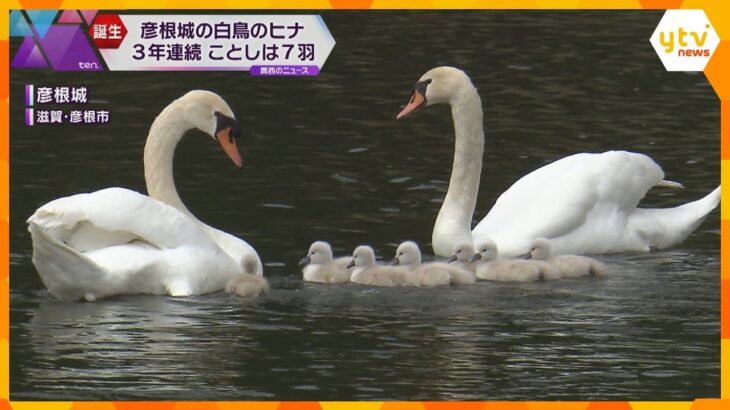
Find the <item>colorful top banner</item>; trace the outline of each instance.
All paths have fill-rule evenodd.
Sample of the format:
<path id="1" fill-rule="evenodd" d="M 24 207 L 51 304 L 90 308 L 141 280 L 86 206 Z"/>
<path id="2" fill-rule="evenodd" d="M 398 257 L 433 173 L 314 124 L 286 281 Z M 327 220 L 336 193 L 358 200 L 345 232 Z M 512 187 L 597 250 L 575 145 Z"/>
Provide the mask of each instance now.
<path id="1" fill-rule="evenodd" d="M 38 18 L 16 10 L 11 13 L 11 35 L 26 37 L 11 64 L 12 68 L 42 68 L 50 66 L 56 71 L 98 71 L 103 69 L 93 50 L 94 46 L 98 49 L 109 71 L 160 71 L 171 70 L 182 71 L 223 70 L 250 71 L 252 75 L 318 75 L 336 42 L 319 15 L 136 15 L 98 14 L 84 30 L 85 21 L 76 15 L 69 17 L 65 11 L 55 24 L 39 25 Z M 54 21 L 56 11 L 45 11 L 46 21 Z"/>

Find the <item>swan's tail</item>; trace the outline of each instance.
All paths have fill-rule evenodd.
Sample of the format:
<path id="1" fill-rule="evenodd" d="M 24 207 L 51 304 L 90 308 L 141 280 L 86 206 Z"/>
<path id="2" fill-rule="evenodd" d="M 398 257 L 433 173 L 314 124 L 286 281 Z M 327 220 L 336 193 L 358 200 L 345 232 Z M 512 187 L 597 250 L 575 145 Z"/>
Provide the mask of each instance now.
<path id="1" fill-rule="evenodd" d="M 97 282 L 105 275 L 104 271 L 90 259 L 69 246 L 46 233 L 42 227 L 31 221 L 28 228 L 33 242 L 33 254 L 32 261 L 49 293 L 58 299 L 64 301 L 75 301 L 81 299 L 92 301 L 99 297 L 94 293 L 92 284 Z"/>
<path id="2" fill-rule="evenodd" d="M 720 199 L 720 186 L 703 198 L 677 207 L 661 209 L 645 209 L 639 208 L 630 216 L 629 227 L 631 231 L 638 235 L 652 248 L 663 249 L 677 245 L 685 240 L 704 220 L 708 214 L 718 206 Z"/>

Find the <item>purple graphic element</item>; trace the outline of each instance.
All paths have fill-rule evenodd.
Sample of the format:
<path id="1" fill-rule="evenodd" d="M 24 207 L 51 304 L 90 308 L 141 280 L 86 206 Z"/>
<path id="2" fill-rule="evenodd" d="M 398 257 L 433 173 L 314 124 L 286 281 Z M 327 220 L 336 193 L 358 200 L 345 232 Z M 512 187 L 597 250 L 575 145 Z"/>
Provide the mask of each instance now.
<path id="1" fill-rule="evenodd" d="M 84 19 L 88 26 L 89 25 L 90 25 L 98 12 L 98 10 L 82 10 L 78 11 L 80 12 Z"/>
<path id="2" fill-rule="evenodd" d="M 80 26 L 64 25 L 53 25 L 48 31 L 48 35 L 41 41 L 41 45 L 55 71 L 102 71 L 103 68 L 96 55 L 91 47 Z"/>
<path id="3" fill-rule="evenodd" d="M 26 37 L 17 52 L 11 63 L 11 68 L 47 68 L 48 66 L 40 50 L 31 37 Z"/>
<path id="4" fill-rule="evenodd" d="M 34 110 L 31 108 L 27 108 L 25 111 L 25 125 L 28 126 L 33 126 L 34 124 Z"/>
<path id="5" fill-rule="evenodd" d="M 9 33 L 10 37 L 22 37 L 29 36 L 33 34 L 31 29 L 25 18 L 19 10 L 14 10 L 10 12 L 9 29 L 10 29 Z"/>
<path id="6" fill-rule="evenodd" d="M 57 22 L 60 23 L 65 23 L 78 24 L 82 23 L 82 20 L 78 13 L 74 10 L 67 10 L 63 11 Z"/>
<path id="7" fill-rule="evenodd" d="M 296 65 L 277 65 L 267 66 L 255 65 L 250 68 L 250 72 L 252 76 L 315 76 L 319 74 L 319 69 L 317 66 L 309 65 L 304 65 L 300 66 Z"/>
<path id="8" fill-rule="evenodd" d="M 26 106 L 30 106 L 32 107 L 34 103 L 34 86 L 31 84 L 26 84 L 25 87 L 25 94 Z"/>
<path id="9" fill-rule="evenodd" d="M 40 38 L 43 39 L 48 32 L 51 26 L 54 19 L 58 12 L 57 10 L 25 10 L 31 22 L 33 27 Z"/>

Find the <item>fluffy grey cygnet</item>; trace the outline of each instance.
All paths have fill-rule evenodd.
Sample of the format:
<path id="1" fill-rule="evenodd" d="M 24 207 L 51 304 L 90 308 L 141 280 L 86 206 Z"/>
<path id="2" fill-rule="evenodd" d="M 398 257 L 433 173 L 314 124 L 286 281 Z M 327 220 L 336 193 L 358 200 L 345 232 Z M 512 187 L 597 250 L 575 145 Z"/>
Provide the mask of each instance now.
<path id="1" fill-rule="evenodd" d="M 257 274 L 259 260 L 255 255 L 250 254 L 243 256 L 242 263 L 245 272 L 233 278 L 226 284 L 225 292 L 244 298 L 252 298 L 267 294 L 269 290 L 269 285 L 267 280 L 262 276 Z"/>
<path id="2" fill-rule="evenodd" d="M 366 285 L 395 287 L 396 286 L 409 286 L 411 282 L 408 269 L 403 267 L 380 265 L 376 263 L 375 254 L 372 248 L 362 244 L 355 249 L 349 267 L 354 267 L 351 277 L 352 282 Z"/>
<path id="3" fill-rule="evenodd" d="M 455 247 L 449 261 L 453 265 L 476 274 L 477 265 L 479 265 L 478 261 L 472 259 L 476 253 L 474 246 L 469 242 L 460 242 Z"/>
<path id="4" fill-rule="evenodd" d="M 398 246 L 393 263 L 407 268 L 412 271 L 419 286 L 428 287 L 448 285 L 459 285 L 472 284 L 476 282 L 476 278 L 475 274 L 456 266 L 443 262 L 432 262 L 422 263 L 422 257 L 420 249 L 416 243 L 412 241 L 405 241 Z"/>
<path id="5" fill-rule="evenodd" d="M 473 259 L 480 262 L 477 268 L 476 276 L 480 279 L 493 281 L 512 282 L 528 282 L 554 280 L 561 278 L 560 272 L 553 266 L 543 261 L 536 260 L 514 259 L 500 258 L 496 244 L 490 240 L 486 240 L 479 245 Z"/>
<path id="6" fill-rule="evenodd" d="M 552 265 L 559 270 L 563 278 L 572 278 L 588 276 L 604 276 L 607 272 L 605 265 L 597 260 L 588 257 L 577 255 L 560 255 L 552 256 L 550 244 L 548 240 L 544 238 L 538 238 L 533 241 L 530 256 L 533 260 L 544 261 Z"/>
<path id="7" fill-rule="evenodd" d="M 351 262 L 352 257 L 344 257 L 334 258 L 332 249 L 329 243 L 322 241 L 317 241 L 312 243 L 306 256 L 300 261 L 299 265 L 302 266 L 303 279 L 310 282 L 329 283 L 345 283 L 350 281 L 351 270 L 346 266 Z"/>

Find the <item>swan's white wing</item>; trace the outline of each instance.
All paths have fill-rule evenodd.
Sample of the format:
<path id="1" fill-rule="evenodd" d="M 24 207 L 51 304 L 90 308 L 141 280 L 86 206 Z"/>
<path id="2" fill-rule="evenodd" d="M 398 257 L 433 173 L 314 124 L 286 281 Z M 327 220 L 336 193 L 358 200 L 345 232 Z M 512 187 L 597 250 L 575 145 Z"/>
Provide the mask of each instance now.
<path id="1" fill-rule="evenodd" d="M 621 151 L 611 151 L 599 154 L 577 154 L 561 159 L 536 170 L 520 179 L 501 195 L 486 217 L 473 229 L 475 243 L 489 238 L 498 243 L 500 254 L 517 255 L 527 252 L 531 240 L 537 237 L 557 238 L 584 228 L 592 230 L 585 235 L 585 241 L 600 241 L 608 238 L 600 236 L 614 232 L 623 236 L 626 219 L 649 189 L 661 181 L 664 175 L 660 167 L 646 155 Z"/>
<path id="2" fill-rule="evenodd" d="M 119 188 L 111 188 L 92 193 L 76 195 L 55 200 L 39 208 L 28 220 L 34 248 L 33 262 L 49 292 L 61 300 L 94 299 L 115 294 L 140 293 L 183 295 L 206 293 L 221 289 L 230 278 L 241 271 L 240 264 L 228 256 L 204 231 L 200 223 L 172 207 L 130 190 Z"/>
<path id="3" fill-rule="evenodd" d="M 174 248 L 186 245 L 193 246 L 215 252 L 219 247 L 205 234 L 198 222 L 174 208 L 152 198 L 124 188 L 109 188 L 91 193 L 75 195 L 54 200 L 41 207 L 28 219 L 28 223 L 36 225 L 44 230 L 47 234 L 77 250 L 84 252 L 140 240 L 162 249 Z"/>
<path id="4" fill-rule="evenodd" d="M 257 265 L 255 274 L 259 276 L 263 276 L 263 266 L 259 256 L 255 249 L 245 241 L 229 233 L 207 226 L 205 228 L 208 234 L 223 251 L 236 261 L 242 261 L 248 256 L 254 256 L 257 262 Z"/>
<path id="5" fill-rule="evenodd" d="M 168 291 L 160 277 L 148 277 L 141 281 L 139 276 L 160 271 L 158 267 L 163 251 L 138 242 L 112 246 L 89 252 L 80 252 L 76 249 L 50 235 L 39 226 L 32 223 L 29 226 L 33 242 L 33 262 L 44 284 L 50 293 L 60 300 L 69 301 L 84 299 L 91 301 L 114 294 L 127 293 L 144 293 L 163 294 Z"/>

